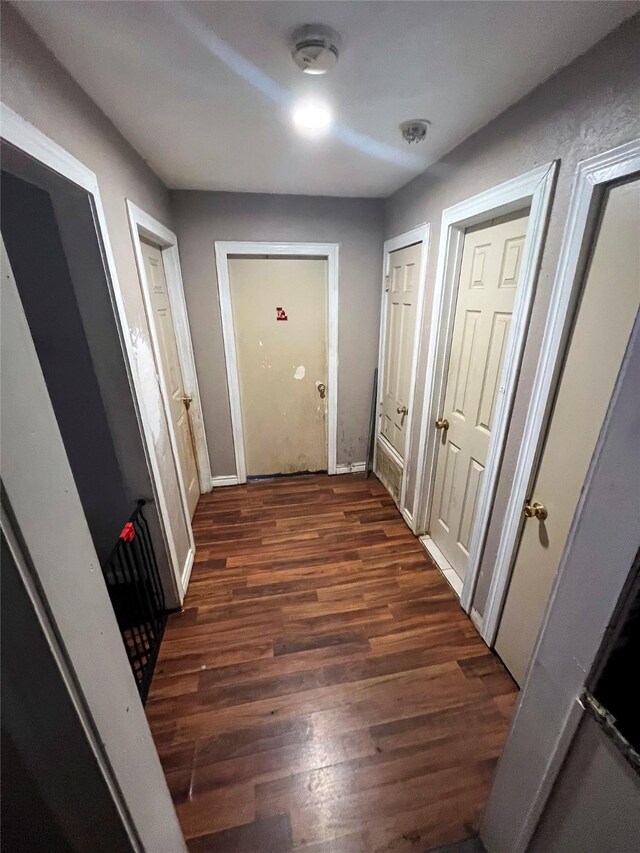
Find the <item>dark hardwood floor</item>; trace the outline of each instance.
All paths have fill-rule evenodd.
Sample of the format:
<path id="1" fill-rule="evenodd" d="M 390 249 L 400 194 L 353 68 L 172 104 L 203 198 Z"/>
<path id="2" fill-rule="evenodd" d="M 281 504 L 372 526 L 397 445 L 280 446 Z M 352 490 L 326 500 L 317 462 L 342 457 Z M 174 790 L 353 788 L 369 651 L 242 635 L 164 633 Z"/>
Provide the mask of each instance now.
<path id="1" fill-rule="evenodd" d="M 499 660 L 488 651 L 447 584 L 405 524 L 378 480 L 349 475 L 297 477 L 222 489 L 201 499 L 194 521 L 197 555 L 183 613 L 170 616 L 148 702 L 147 714 L 190 850 L 229 853 L 285 853 L 291 850 L 330 853 L 423 851 L 474 836 L 517 693 L 516 687 Z"/>

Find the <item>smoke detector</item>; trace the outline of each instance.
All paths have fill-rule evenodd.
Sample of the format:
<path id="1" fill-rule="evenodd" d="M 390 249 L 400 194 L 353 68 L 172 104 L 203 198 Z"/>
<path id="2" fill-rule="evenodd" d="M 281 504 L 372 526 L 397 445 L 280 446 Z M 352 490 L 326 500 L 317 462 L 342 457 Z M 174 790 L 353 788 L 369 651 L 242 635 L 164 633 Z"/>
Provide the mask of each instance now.
<path id="1" fill-rule="evenodd" d="M 291 54 L 295 63 L 304 73 L 316 75 L 324 74 L 333 68 L 338 61 L 341 42 L 339 35 L 330 27 L 322 25 L 305 25 L 294 31 L 291 40 Z"/>
<path id="2" fill-rule="evenodd" d="M 424 119 L 413 119 L 402 122 L 399 126 L 403 140 L 410 144 L 423 142 L 426 137 L 430 122 Z"/>

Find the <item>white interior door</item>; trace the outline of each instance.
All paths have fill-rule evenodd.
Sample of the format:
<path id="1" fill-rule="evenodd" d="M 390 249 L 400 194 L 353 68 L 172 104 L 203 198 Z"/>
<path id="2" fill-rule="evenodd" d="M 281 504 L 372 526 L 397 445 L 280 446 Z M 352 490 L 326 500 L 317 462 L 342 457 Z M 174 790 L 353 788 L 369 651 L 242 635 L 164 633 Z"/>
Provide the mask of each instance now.
<path id="1" fill-rule="evenodd" d="M 588 468 L 610 399 L 640 302 L 640 179 L 609 190 L 564 365 L 543 452 L 529 501 L 543 504 L 548 514 L 546 519 L 528 518 L 524 525 L 496 641 L 496 650 L 518 683 L 522 683 Z"/>
<path id="2" fill-rule="evenodd" d="M 529 214 L 520 214 L 470 229 L 465 235 L 444 406 L 439 423 L 440 434 L 434 493 L 429 526 L 430 535 L 462 581 L 466 577 L 470 541 L 478 496 L 486 463 L 497 397 L 519 276 Z"/>
<path id="3" fill-rule="evenodd" d="M 239 381 L 247 476 L 258 476 L 327 470 L 327 259 L 278 257 L 235 257 L 228 260 L 229 277 Z"/>
<path id="4" fill-rule="evenodd" d="M 148 242 L 141 241 L 141 245 L 154 321 L 160 351 L 159 353 L 164 381 L 169 400 L 171 417 L 178 448 L 179 462 L 186 490 L 190 515 L 193 516 L 200 494 L 199 481 L 188 409 L 190 400 L 186 394 L 179 359 L 161 250 Z"/>
<path id="5" fill-rule="evenodd" d="M 406 433 L 409 420 L 408 405 L 410 388 L 414 338 L 416 305 L 418 297 L 418 285 L 422 243 L 418 243 L 390 253 L 390 266 L 387 281 L 387 308 L 383 376 L 381 432 L 403 459 L 405 455 Z"/>

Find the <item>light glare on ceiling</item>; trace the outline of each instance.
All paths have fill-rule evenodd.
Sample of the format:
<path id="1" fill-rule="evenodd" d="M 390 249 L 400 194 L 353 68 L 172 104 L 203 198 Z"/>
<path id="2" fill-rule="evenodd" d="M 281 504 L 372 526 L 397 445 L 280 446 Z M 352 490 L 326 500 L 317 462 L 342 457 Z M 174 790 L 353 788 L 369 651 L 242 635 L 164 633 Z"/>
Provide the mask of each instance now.
<path id="1" fill-rule="evenodd" d="M 294 108 L 292 115 L 293 121 L 296 126 L 304 130 L 315 131 L 326 131 L 331 125 L 333 121 L 332 113 L 330 109 L 327 105 L 317 101 L 304 101 L 297 104 Z"/>

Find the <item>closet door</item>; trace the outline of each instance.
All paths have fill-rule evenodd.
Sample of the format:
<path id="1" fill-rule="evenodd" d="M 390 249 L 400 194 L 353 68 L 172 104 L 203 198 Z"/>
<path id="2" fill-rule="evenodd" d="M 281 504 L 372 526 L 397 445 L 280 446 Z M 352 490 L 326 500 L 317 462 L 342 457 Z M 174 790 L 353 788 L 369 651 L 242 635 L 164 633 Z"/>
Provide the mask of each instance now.
<path id="1" fill-rule="evenodd" d="M 587 472 L 604 419 L 640 302 L 640 179 L 612 188 L 608 193 L 568 348 L 542 456 L 529 502 L 542 504 L 547 517 L 529 517 L 524 526 L 496 642 L 496 650 L 518 683 L 522 683 Z"/>
<path id="2" fill-rule="evenodd" d="M 406 436 L 409 420 L 408 403 L 410 387 L 418 283 L 422 243 L 418 243 L 391 253 L 388 281 L 384 368 L 383 373 L 383 395 L 381 433 L 404 460 Z"/>

